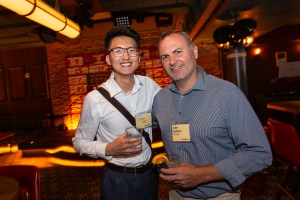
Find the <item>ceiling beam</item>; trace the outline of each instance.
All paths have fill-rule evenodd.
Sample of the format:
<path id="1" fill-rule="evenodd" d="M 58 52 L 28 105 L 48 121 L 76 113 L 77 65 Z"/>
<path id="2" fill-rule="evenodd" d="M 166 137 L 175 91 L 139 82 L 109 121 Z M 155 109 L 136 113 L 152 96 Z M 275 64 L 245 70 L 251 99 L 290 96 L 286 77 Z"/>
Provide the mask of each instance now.
<path id="1" fill-rule="evenodd" d="M 208 23 L 215 18 L 216 14 L 217 13 L 218 13 L 221 7 L 225 4 L 226 0 L 210 0 L 206 8 L 204 10 L 202 14 L 195 25 L 190 33 L 190 36 L 191 40 L 194 40 L 197 35 L 198 34 L 203 30 Z"/>

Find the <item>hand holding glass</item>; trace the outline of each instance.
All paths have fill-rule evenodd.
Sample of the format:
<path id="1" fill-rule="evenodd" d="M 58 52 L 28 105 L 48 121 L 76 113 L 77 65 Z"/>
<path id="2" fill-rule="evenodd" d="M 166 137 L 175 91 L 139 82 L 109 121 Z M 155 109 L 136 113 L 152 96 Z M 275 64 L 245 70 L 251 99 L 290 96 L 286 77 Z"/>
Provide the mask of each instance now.
<path id="1" fill-rule="evenodd" d="M 168 161 L 166 163 L 168 167 L 168 168 L 172 168 L 179 167 L 180 165 L 180 157 L 178 155 L 174 154 L 169 154 L 168 156 L 167 154 Z"/>
<path id="2" fill-rule="evenodd" d="M 133 126 L 129 126 L 131 127 L 127 127 L 125 130 L 126 132 L 127 133 L 125 137 L 128 138 L 139 138 L 141 141 L 142 137 L 141 129 L 137 129 L 137 128 Z M 139 147 L 140 147 L 140 145 L 136 146 Z"/>

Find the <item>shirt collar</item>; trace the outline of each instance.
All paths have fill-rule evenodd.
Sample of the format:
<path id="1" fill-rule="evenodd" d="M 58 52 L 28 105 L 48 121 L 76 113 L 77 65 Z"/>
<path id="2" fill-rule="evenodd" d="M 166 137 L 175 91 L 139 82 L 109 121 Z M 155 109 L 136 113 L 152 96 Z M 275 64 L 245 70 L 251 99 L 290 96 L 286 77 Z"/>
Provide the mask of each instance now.
<path id="1" fill-rule="evenodd" d="M 112 97 L 117 95 L 118 94 L 123 92 L 119 85 L 116 82 L 114 78 L 115 76 L 114 72 L 112 72 L 108 80 L 107 81 L 108 84 L 105 84 L 106 87 L 110 93 Z M 140 81 L 136 75 L 134 75 L 134 85 L 132 90 L 132 94 L 133 94 L 139 90 L 140 86 L 144 85 L 140 82 Z"/>
<path id="2" fill-rule="evenodd" d="M 199 66 L 196 67 L 197 71 L 201 74 L 194 86 L 184 94 L 187 94 L 194 90 L 203 90 L 203 91 L 207 89 L 207 75 L 203 69 Z M 167 88 L 168 88 L 172 91 L 178 93 L 180 93 L 176 86 L 174 82 L 167 86 Z"/>

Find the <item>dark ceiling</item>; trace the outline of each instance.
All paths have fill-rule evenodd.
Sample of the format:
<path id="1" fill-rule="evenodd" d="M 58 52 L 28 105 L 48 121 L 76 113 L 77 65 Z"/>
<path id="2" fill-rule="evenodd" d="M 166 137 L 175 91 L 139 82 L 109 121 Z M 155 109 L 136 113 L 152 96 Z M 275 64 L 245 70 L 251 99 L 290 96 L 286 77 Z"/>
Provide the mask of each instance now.
<path id="1" fill-rule="evenodd" d="M 300 0 L 161 0 L 157 1 L 141 0 L 58 0 L 62 12 L 70 18 L 79 21 L 76 9 L 79 5 L 86 7 L 92 10 L 93 16 L 87 18 L 87 23 L 85 24 L 84 20 L 80 22 L 83 28 L 82 33 L 79 37 L 90 37 L 104 35 L 108 29 L 114 26 L 110 16 L 115 12 L 128 11 L 142 13 L 144 17 L 138 20 L 133 20 L 132 27 L 138 31 L 149 31 L 157 29 L 163 30 L 166 29 L 181 29 L 190 33 L 191 37 L 197 44 L 202 43 L 213 43 L 213 32 L 220 26 L 231 24 L 236 20 L 247 18 L 253 18 L 257 23 L 257 28 L 254 33 L 255 38 L 261 36 L 282 26 L 291 26 L 296 24 L 300 24 Z M 0 50 L 4 50 L 18 48 L 24 48 L 45 45 L 40 38 L 38 29 L 39 25 L 0 6 Z M 157 27 L 153 13 L 170 13 L 173 17 L 173 25 Z M 72 41 L 64 36 L 57 34 L 57 41 L 66 43 Z M 55 4 L 56 0 L 46 0 L 49 5 Z"/>

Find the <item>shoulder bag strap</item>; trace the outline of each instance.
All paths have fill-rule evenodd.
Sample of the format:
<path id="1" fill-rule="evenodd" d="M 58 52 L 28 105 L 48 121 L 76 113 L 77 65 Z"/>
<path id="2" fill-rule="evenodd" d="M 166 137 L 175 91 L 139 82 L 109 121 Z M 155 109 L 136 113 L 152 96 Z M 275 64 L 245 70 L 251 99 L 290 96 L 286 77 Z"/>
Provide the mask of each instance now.
<path id="1" fill-rule="evenodd" d="M 109 102 L 123 114 L 130 123 L 134 126 L 136 125 L 135 119 L 127 109 L 116 99 L 115 98 L 110 96 L 110 94 L 106 89 L 102 87 L 98 87 L 97 89 Z M 152 152 L 150 136 L 149 136 L 148 132 L 147 132 L 143 130 L 143 134 L 142 134 L 146 141 L 150 147 L 151 151 Z"/>
<path id="2" fill-rule="evenodd" d="M 108 100 L 108 101 L 124 115 L 130 123 L 134 126 L 136 125 L 135 119 L 130 113 L 118 100 L 113 97 L 111 97 L 109 92 L 104 88 L 102 87 L 100 87 L 96 89 Z"/>

